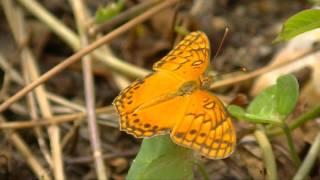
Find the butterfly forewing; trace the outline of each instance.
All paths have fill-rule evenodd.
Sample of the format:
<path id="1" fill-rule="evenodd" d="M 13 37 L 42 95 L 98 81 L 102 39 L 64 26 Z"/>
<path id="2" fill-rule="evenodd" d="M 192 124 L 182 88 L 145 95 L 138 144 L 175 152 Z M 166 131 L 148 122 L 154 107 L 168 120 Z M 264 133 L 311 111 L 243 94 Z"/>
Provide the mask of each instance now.
<path id="1" fill-rule="evenodd" d="M 187 35 L 173 50 L 169 52 L 167 56 L 164 57 L 159 61 L 154 64 L 153 69 L 157 71 L 165 71 L 174 73 L 174 74 L 183 78 L 187 80 L 197 80 L 205 71 L 209 63 L 209 42 L 207 37 L 203 32 L 197 31 L 198 32 L 193 32 Z"/>
<path id="2" fill-rule="evenodd" d="M 130 86 L 123 90 L 115 100 L 114 104 L 120 116 L 120 128 L 128 133 L 138 137 L 148 137 L 171 132 L 171 138 L 175 143 L 195 150 L 208 158 L 217 159 L 225 158 L 233 152 L 236 141 L 235 131 L 231 122 L 231 119 L 225 110 L 223 105 L 218 98 L 205 91 L 200 88 L 200 82 L 209 63 L 209 42 L 205 34 L 201 32 L 193 32 L 188 35 L 166 56 L 153 65 L 153 69 L 156 71 L 143 79 L 134 81 Z"/>
<path id="3" fill-rule="evenodd" d="M 183 82 L 161 72 L 156 72 L 142 79 L 134 81 L 131 85 L 122 91 L 114 101 L 114 104 L 120 116 L 120 128 L 136 137 L 148 137 L 159 134 L 162 134 L 169 131 L 180 117 L 182 113 L 184 104 L 187 100 L 181 96 L 177 97 L 173 95 Z"/>

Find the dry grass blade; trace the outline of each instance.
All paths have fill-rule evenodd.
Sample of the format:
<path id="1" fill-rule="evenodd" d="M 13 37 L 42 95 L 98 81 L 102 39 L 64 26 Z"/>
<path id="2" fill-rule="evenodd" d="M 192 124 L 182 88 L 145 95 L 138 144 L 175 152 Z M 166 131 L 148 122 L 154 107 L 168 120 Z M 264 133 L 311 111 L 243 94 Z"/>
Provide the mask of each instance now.
<path id="1" fill-rule="evenodd" d="M 46 142 L 44 138 L 44 135 L 41 128 L 37 127 L 33 130 L 35 130 L 35 134 L 37 137 L 37 139 L 40 149 L 51 168 L 53 168 L 52 158 L 50 155 L 48 147 Z M 36 119 L 39 119 L 37 107 L 34 95 L 34 93 L 29 93 L 27 96 L 27 101 L 29 109 L 30 117 L 31 117 L 31 121 L 36 122 Z M 28 84 L 31 80 L 30 81 L 30 76 L 28 72 L 28 68 L 26 64 L 26 61 L 22 61 L 23 71 L 24 76 L 26 84 L 27 82 Z"/>
<path id="2" fill-rule="evenodd" d="M 47 174 L 47 170 L 43 167 L 38 159 L 34 156 L 32 151 L 28 146 L 26 142 L 16 133 L 13 131 L 9 131 L 6 133 L 10 134 L 10 140 L 24 157 L 29 165 L 30 167 L 37 176 L 40 179 L 44 179 L 49 180 L 51 179 L 49 175 Z M 2 123 L 6 122 L 6 121 L 3 116 L 0 116 L 0 122 Z"/>
<path id="3" fill-rule="evenodd" d="M 236 84 L 256 77 L 265 73 L 270 72 L 276 69 L 287 65 L 296 61 L 302 60 L 304 58 L 301 58 L 312 54 L 320 50 L 318 49 L 310 49 L 310 50 L 302 52 L 300 52 L 294 55 L 292 55 L 293 58 L 287 61 L 273 65 L 266 66 L 246 74 L 240 75 L 236 77 L 231 77 L 224 80 L 219 81 L 214 83 L 210 86 L 210 89 L 216 89 L 222 87 Z"/>
<path id="4" fill-rule="evenodd" d="M 88 115 L 84 112 L 79 112 L 77 113 L 70 114 L 64 115 L 58 115 L 51 118 L 44 118 L 38 119 L 34 121 L 27 120 L 23 120 L 14 122 L 1 123 L 0 125 L 0 129 L 19 129 L 32 128 L 42 126 L 47 126 L 53 124 L 60 125 L 58 124 L 76 121 L 79 121 L 86 117 Z M 106 106 L 108 107 L 104 107 L 96 109 L 95 112 L 96 114 L 100 114 L 109 113 L 115 110 L 113 108 L 112 106 Z"/>
<path id="5" fill-rule="evenodd" d="M 21 90 L 0 105 L 0 112 L 4 111 L 10 105 L 24 96 L 36 87 L 45 82 L 52 77 L 80 59 L 82 57 L 96 49 L 104 44 L 110 42 L 114 38 L 119 35 L 125 32 L 138 24 L 143 22 L 156 13 L 180 1 L 178 0 L 167 0 L 156 6 L 147 11 L 141 15 L 137 17 L 126 23 L 120 27 L 111 32 L 84 48 L 79 51 L 75 54 L 71 56 L 64 61 L 53 68 L 44 74 L 38 79 L 34 81 L 26 86 Z"/>
<path id="6" fill-rule="evenodd" d="M 24 21 L 24 17 L 22 12 L 19 8 L 15 8 L 11 1 L 4 1 L 3 3 L 7 13 L 7 18 L 9 22 L 12 21 L 15 23 L 10 23 L 11 28 L 18 46 L 22 46 L 20 55 L 23 61 L 26 61 L 25 65 L 27 66 L 28 72 L 30 79 L 37 79 L 39 76 L 39 72 L 35 64 L 35 61 L 32 54 L 30 50 L 26 44 L 27 35 L 26 33 L 27 31 L 25 27 Z M 52 157 L 53 163 L 52 162 L 55 177 L 62 180 L 64 179 L 63 165 L 62 158 L 62 154 L 60 145 L 60 131 L 58 126 L 54 125 L 48 127 L 48 132 L 50 140 L 51 146 Z M 41 112 L 44 117 L 52 117 L 51 109 L 48 101 L 46 97 L 46 92 L 43 86 L 39 86 L 35 91 Z M 46 154 L 46 158 L 50 164 L 51 161 Z M 15 15 L 13 16 L 10 15 L 10 12 L 15 12 Z"/>
<path id="7" fill-rule="evenodd" d="M 115 26 L 116 25 L 122 22 L 131 18 L 140 12 L 147 9 L 156 4 L 159 3 L 159 0 L 148 0 L 150 1 L 143 2 L 122 13 L 115 17 L 101 24 L 95 25 L 97 24 L 94 24 L 93 20 L 86 26 L 93 26 L 88 28 L 89 30 L 90 35 L 94 35 L 98 33 L 99 32 L 109 30 Z"/>
<path id="8" fill-rule="evenodd" d="M 105 166 L 102 156 L 101 143 L 99 135 L 99 130 L 96 123 L 95 104 L 94 81 L 92 73 L 92 62 L 90 56 L 86 56 L 82 58 L 82 62 L 83 74 L 86 104 L 87 114 L 88 118 L 87 118 L 90 135 L 90 138 L 96 170 L 98 179 L 101 180 L 105 180 L 110 176 L 106 173 Z M 89 41 L 84 29 L 83 22 L 87 20 L 86 14 L 87 10 L 82 0 L 70 0 L 75 17 L 78 29 L 80 40 L 82 46 L 87 46 Z"/>

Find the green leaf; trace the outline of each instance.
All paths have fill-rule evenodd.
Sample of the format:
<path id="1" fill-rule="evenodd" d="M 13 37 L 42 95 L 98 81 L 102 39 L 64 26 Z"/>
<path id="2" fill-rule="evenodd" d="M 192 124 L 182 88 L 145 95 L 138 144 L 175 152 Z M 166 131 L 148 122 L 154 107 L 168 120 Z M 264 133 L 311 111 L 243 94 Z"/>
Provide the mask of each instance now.
<path id="1" fill-rule="evenodd" d="M 272 119 L 277 120 L 277 118 L 276 113 L 277 115 L 276 108 L 276 95 L 277 89 L 276 85 L 274 85 L 269 87 L 263 91 L 252 101 L 247 109 L 247 112 L 256 116 L 260 116 L 260 119 L 267 119 L 271 120 Z"/>
<path id="2" fill-rule="evenodd" d="M 285 75 L 278 78 L 277 81 L 277 89 L 276 93 L 277 99 L 277 111 L 281 118 L 281 119 L 285 119 L 288 115 L 288 114 L 292 112 L 296 105 L 298 99 L 299 93 L 299 85 L 297 80 L 294 76 L 289 74 L 290 75 Z"/>
<path id="3" fill-rule="evenodd" d="M 262 117 L 261 115 L 257 115 L 248 113 L 246 113 L 244 109 L 238 106 L 234 105 L 230 105 L 229 107 L 228 105 L 228 111 L 235 117 L 237 117 L 237 119 L 242 120 L 248 121 L 254 123 L 269 123 L 267 124 L 281 123 L 278 120 L 274 119 L 267 119 L 267 117 Z"/>
<path id="4" fill-rule="evenodd" d="M 124 6 L 124 0 L 120 0 L 116 3 L 112 3 L 105 7 L 101 7 L 96 11 L 95 15 L 95 19 L 96 23 L 101 23 L 112 18 L 120 13 Z"/>
<path id="5" fill-rule="evenodd" d="M 293 75 L 285 75 L 277 78 L 277 84 L 269 87 L 259 94 L 250 104 L 247 110 L 248 114 L 244 114 L 244 117 L 252 119 L 269 121 L 272 122 L 278 122 L 285 119 L 288 115 L 294 108 L 298 99 L 299 92 L 299 88 L 298 83 L 296 79 Z"/>
<path id="6" fill-rule="evenodd" d="M 234 105 L 229 105 L 227 108 L 231 115 L 238 118 L 239 119 L 245 118 L 244 117 L 245 113 L 246 113 L 244 109 L 242 107 Z"/>
<path id="7" fill-rule="evenodd" d="M 276 84 L 271 86 L 267 88 L 263 91 L 257 96 L 255 98 L 249 105 L 246 111 L 240 107 L 231 104 L 228 108 L 228 110 L 231 114 L 239 119 L 242 119 L 250 122 L 257 123 L 279 124 L 292 112 L 297 102 L 299 94 L 299 85 L 296 79 L 293 75 L 285 75 L 278 78 Z"/>
<path id="8" fill-rule="evenodd" d="M 320 27 L 320 10 L 316 9 L 308 9 L 310 10 L 305 10 L 298 13 L 289 18 L 284 24 L 282 30 L 278 36 L 274 41 L 274 42 L 278 42 L 284 40 L 288 40 L 298 35 L 303 33 Z"/>
<path id="9" fill-rule="evenodd" d="M 152 138 L 144 139 L 140 150 L 129 171 L 127 178 L 129 180 L 167 179 L 193 179 L 193 173 L 192 168 L 194 159 L 193 156 L 193 152 L 190 150 L 179 146 L 173 143 L 168 135 L 158 136 Z"/>
<path id="10" fill-rule="evenodd" d="M 271 124 L 281 124 L 281 121 L 279 119 L 273 118 L 268 119 L 268 117 L 262 117 L 261 115 L 257 115 L 248 113 L 245 113 L 244 116 L 245 120 L 250 122 L 262 124 L 262 123 Z"/>
<path id="11" fill-rule="evenodd" d="M 184 35 L 186 35 L 190 33 L 190 31 L 184 26 L 178 26 L 178 25 L 174 27 L 175 32 L 177 32 L 177 34 Z"/>

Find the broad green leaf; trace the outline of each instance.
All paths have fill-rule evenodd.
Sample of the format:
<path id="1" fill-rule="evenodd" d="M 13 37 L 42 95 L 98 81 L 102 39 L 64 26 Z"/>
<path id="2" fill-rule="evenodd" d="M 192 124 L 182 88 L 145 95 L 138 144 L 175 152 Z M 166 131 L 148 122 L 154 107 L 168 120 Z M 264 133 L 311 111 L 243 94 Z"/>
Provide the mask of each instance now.
<path id="1" fill-rule="evenodd" d="M 299 87 L 298 83 L 296 79 L 293 75 L 285 75 L 278 78 L 276 85 L 271 86 L 263 91 L 251 102 L 246 111 L 240 107 L 232 105 L 228 107 L 228 110 L 231 114 L 239 119 L 241 119 L 255 123 L 265 123 L 272 124 L 279 123 L 287 117 L 290 112 L 292 112 L 295 106 L 298 99 L 299 91 Z"/>
<path id="2" fill-rule="evenodd" d="M 105 7 L 101 7 L 96 11 L 95 15 L 95 19 L 96 23 L 101 23 L 112 18 L 120 13 L 124 6 L 124 0 L 120 0 L 116 3 L 112 3 L 109 5 Z"/>
<path id="3" fill-rule="evenodd" d="M 269 87 L 263 91 L 252 101 L 247 109 L 247 112 L 256 116 L 260 116 L 260 119 L 277 120 L 276 103 L 276 95 L 277 89 L 276 85 L 274 85 Z"/>
<path id="4" fill-rule="evenodd" d="M 240 119 L 244 118 L 244 114 L 246 113 L 244 109 L 242 107 L 234 105 L 229 105 L 227 108 L 231 115 L 238 118 L 239 119 Z"/>
<path id="5" fill-rule="evenodd" d="M 271 124 L 281 124 L 281 121 L 279 119 L 273 118 L 268 119 L 268 117 L 262 117 L 261 115 L 257 115 L 248 113 L 245 113 L 244 116 L 245 120 L 250 122 L 262 124 L 262 123 Z"/>
<path id="6" fill-rule="evenodd" d="M 181 147 L 173 143 L 168 135 L 158 136 L 152 138 L 144 139 L 140 150 L 129 171 L 127 178 L 129 180 L 137 180 L 160 179 L 193 179 L 193 173 L 192 168 L 194 159 L 193 154 L 191 150 Z"/>
<path id="7" fill-rule="evenodd" d="M 247 110 L 248 113 L 243 114 L 243 116 L 252 120 L 259 120 L 269 122 L 267 121 L 274 122 L 278 122 L 285 119 L 288 115 L 294 108 L 296 104 L 298 98 L 299 90 L 298 83 L 295 77 L 291 75 L 285 75 L 277 78 L 277 84 L 269 87 L 259 94 L 250 104 Z"/>
<path id="8" fill-rule="evenodd" d="M 228 105 L 228 110 L 231 114 L 232 115 L 236 117 L 240 120 L 243 120 L 248 121 L 254 123 L 266 123 L 270 124 L 279 123 L 281 122 L 276 119 L 265 119 L 268 117 L 263 117 L 260 115 L 251 114 L 246 112 L 245 111 L 244 109 L 238 106 L 234 105 L 230 105 L 229 107 Z"/>
<path id="9" fill-rule="evenodd" d="M 305 10 L 298 13 L 289 18 L 284 24 L 282 30 L 278 36 L 274 41 L 274 42 L 278 42 L 284 40 L 288 40 L 298 35 L 303 33 L 320 27 L 320 10 L 318 9 L 308 9 L 310 10 Z"/>
<path id="10" fill-rule="evenodd" d="M 292 75 L 288 74 L 290 75 L 285 75 L 278 78 L 277 81 L 277 89 L 276 93 L 277 99 L 277 111 L 281 118 L 281 119 L 285 119 L 288 115 L 291 111 L 292 112 L 296 105 L 298 99 L 299 93 L 299 85 L 296 78 Z"/>

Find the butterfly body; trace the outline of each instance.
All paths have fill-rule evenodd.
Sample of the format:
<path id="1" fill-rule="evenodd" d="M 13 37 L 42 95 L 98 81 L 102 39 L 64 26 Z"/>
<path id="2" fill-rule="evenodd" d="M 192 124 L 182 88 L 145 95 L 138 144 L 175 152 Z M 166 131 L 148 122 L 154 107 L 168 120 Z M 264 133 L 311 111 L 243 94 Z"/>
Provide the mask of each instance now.
<path id="1" fill-rule="evenodd" d="M 205 34 L 201 32 L 193 32 L 185 37 L 169 54 L 153 65 L 155 72 L 144 78 L 135 81 L 128 87 L 121 92 L 118 97 L 114 100 L 114 104 L 120 116 L 120 129 L 139 138 L 150 137 L 157 135 L 170 133 L 171 138 L 175 143 L 195 150 L 208 158 L 217 159 L 225 158 L 233 152 L 235 145 L 235 131 L 231 122 L 231 119 L 220 100 L 209 92 L 203 89 L 203 85 L 207 84 L 206 79 L 205 71 L 209 63 L 209 43 Z"/>

